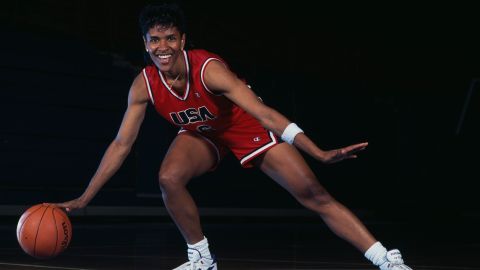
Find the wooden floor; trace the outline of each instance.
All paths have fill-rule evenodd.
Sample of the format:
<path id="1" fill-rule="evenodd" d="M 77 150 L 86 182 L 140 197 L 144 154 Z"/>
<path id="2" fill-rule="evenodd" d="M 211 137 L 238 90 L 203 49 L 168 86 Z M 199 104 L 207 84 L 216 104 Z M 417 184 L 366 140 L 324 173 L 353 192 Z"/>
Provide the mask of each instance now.
<path id="1" fill-rule="evenodd" d="M 186 261 L 186 252 L 185 245 L 175 226 L 167 218 L 132 218 L 128 220 L 124 218 L 82 219 L 73 217 L 72 222 L 74 227 L 72 241 L 68 249 L 56 258 L 49 260 L 38 260 L 26 255 L 18 245 L 15 234 L 16 220 L 6 218 L 0 222 L 0 269 L 69 269 L 73 270 L 88 269 L 106 270 L 111 269 L 133 269 L 146 270 L 171 269 Z M 220 270 L 239 269 L 376 269 L 355 249 L 332 234 L 324 224 L 319 221 L 311 219 L 284 219 L 252 220 L 248 218 L 209 220 L 204 221 L 204 229 L 212 250 L 218 258 Z M 480 269 L 480 237 L 477 230 L 479 223 L 473 222 L 456 226 L 449 224 L 416 224 L 412 222 L 372 222 L 366 224 L 376 236 L 389 248 L 399 248 L 408 264 L 414 269 L 457 269 Z"/>

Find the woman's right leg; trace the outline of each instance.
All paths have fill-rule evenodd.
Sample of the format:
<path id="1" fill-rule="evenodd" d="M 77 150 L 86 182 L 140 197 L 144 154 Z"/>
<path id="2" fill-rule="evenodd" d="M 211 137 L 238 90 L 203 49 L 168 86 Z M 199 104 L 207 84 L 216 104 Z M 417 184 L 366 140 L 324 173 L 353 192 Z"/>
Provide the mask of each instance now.
<path id="1" fill-rule="evenodd" d="M 184 237 L 188 244 L 194 244 L 204 239 L 197 207 L 186 187 L 191 178 L 201 175 L 214 167 L 218 161 L 218 157 L 212 145 L 203 138 L 191 132 L 183 132 L 178 134 L 172 143 L 162 163 L 159 173 L 159 182 L 164 203 L 169 213 Z"/>

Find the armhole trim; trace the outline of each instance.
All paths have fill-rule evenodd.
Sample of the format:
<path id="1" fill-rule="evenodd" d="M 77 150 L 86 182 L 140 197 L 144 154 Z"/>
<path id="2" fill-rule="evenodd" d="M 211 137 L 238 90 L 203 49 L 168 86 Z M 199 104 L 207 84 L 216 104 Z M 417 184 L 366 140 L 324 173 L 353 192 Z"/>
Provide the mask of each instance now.
<path id="1" fill-rule="evenodd" d="M 155 104 L 153 96 L 150 85 L 147 74 L 146 73 L 146 69 L 144 68 L 142 72 L 145 83 L 146 84 L 149 96 L 152 103 L 153 104 Z"/>
<path id="2" fill-rule="evenodd" d="M 216 94 L 211 91 L 207 86 L 205 83 L 204 78 L 204 73 L 205 69 L 209 62 L 214 61 L 218 61 L 224 65 L 226 67 L 227 67 L 224 62 L 217 58 L 208 58 L 202 66 L 200 74 L 201 76 L 201 80 L 202 84 L 208 93 L 209 93 L 216 96 L 222 96 L 222 94 Z"/>

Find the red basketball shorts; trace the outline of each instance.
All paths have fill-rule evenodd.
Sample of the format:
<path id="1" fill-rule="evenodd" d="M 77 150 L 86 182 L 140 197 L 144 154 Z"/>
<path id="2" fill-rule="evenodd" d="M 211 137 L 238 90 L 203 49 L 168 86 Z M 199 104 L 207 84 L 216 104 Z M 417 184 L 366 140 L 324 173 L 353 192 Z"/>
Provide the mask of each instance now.
<path id="1" fill-rule="evenodd" d="M 200 136 L 204 139 L 215 149 L 218 159 L 218 163 L 230 150 L 236 157 L 242 166 L 246 168 L 254 166 L 251 162 L 254 158 L 260 155 L 281 142 L 277 136 L 260 125 L 259 121 L 249 115 L 248 117 L 242 117 L 241 121 L 238 121 L 227 129 L 220 132 L 210 132 L 200 133 L 196 131 L 187 130 L 182 128 L 179 133 L 187 131 L 192 132 Z"/>

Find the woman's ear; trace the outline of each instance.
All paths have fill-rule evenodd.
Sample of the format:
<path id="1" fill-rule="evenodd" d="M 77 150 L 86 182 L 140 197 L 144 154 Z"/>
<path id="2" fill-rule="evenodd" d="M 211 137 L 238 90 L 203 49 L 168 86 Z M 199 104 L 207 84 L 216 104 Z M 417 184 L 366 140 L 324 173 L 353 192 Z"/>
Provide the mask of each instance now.
<path id="1" fill-rule="evenodd" d="M 183 35 L 182 33 L 181 42 L 181 50 L 184 50 L 185 46 L 185 44 L 186 40 L 185 42 L 186 37 L 185 32 Z"/>
<path id="2" fill-rule="evenodd" d="M 143 42 L 144 40 L 144 45 L 146 52 L 149 52 L 147 45 L 147 44 L 146 40 L 144 36 L 142 36 Z"/>

